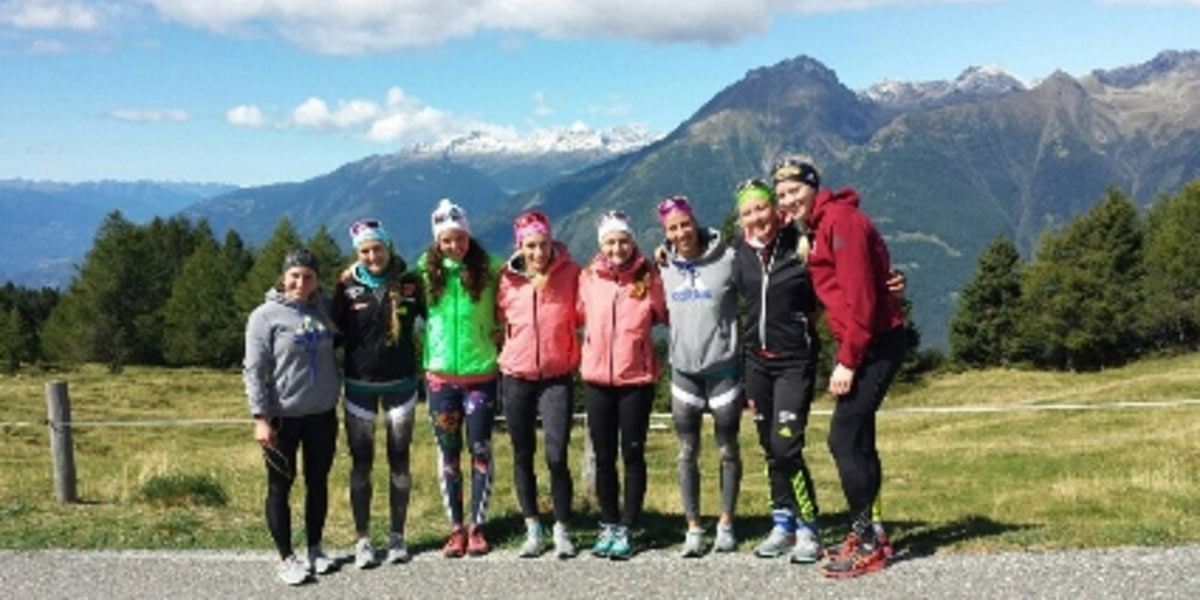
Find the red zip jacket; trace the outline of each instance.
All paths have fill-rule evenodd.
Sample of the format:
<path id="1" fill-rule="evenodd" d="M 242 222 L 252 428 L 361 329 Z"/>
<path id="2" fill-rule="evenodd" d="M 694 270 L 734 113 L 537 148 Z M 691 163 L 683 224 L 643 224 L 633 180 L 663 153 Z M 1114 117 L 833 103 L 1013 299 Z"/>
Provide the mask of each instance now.
<path id="1" fill-rule="evenodd" d="M 899 301 L 887 291 L 886 283 L 891 269 L 889 254 L 884 240 L 870 220 L 859 208 L 859 197 L 853 189 L 845 188 L 834 193 L 822 189 L 815 200 L 812 221 L 815 232 L 815 244 L 809 259 L 809 270 L 817 294 L 825 308 L 832 333 L 838 344 L 837 362 L 856 370 L 862 362 L 873 337 L 903 325 L 904 317 Z"/>

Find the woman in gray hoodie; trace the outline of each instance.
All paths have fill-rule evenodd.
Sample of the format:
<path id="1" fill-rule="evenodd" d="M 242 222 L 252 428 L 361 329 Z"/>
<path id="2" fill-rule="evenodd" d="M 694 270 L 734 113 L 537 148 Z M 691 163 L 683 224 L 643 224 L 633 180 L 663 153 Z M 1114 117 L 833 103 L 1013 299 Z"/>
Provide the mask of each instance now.
<path id="1" fill-rule="evenodd" d="M 708 409 L 713 415 L 716 441 L 720 457 L 720 482 L 722 509 L 717 525 L 714 551 L 728 552 L 736 549 L 733 521 L 742 472 L 738 437 L 744 401 L 741 381 L 737 326 L 737 291 L 733 276 L 735 253 L 716 230 L 700 228 L 686 196 L 671 196 L 658 204 L 658 217 L 668 241 L 662 279 L 670 317 L 670 361 L 672 365 L 672 413 L 679 442 L 678 477 L 683 507 L 688 526 L 681 554 L 685 557 L 700 557 L 703 553 L 703 530 L 700 524 L 700 498 L 698 460 L 703 412 Z"/>
<path id="2" fill-rule="evenodd" d="M 254 438 L 263 448 L 268 478 L 265 508 L 267 524 L 281 558 L 276 575 L 287 584 L 297 585 L 307 580 L 310 570 L 320 575 L 329 572 L 333 566 L 320 547 L 328 503 L 328 475 L 334 456 L 337 422 L 334 410 L 338 396 L 338 374 L 334 356 L 333 329 L 325 301 L 317 289 L 317 262 L 312 252 L 297 248 L 285 254 L 280 282 L 267 292 L 265 300 L 248 318 L 245 343 L 244 379 L 249 409 L 254 419 Z M 307 568 L 294 556 L 288 495 L 296 476 L 297 452 L 302 446 L 304 455 L 305 501 L 305 523 L 308 552 Z"/>

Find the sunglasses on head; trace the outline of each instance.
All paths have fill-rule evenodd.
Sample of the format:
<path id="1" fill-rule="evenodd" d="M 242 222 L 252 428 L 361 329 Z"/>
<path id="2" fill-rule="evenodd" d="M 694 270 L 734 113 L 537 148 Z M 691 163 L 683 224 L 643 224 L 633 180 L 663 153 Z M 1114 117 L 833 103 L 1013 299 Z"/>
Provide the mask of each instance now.
<path id="1" fill-rule="evenodd" d="M 770 191 L 772 187 L 760 178 L 750 178 L 739 183 L 735 189 L 735 191 L 739 193 L 749 189 L 761 189 Z"/>
<path id="2" fill-rule="evenodd" d="M 457 221 L 461 220 L 462 214 L 461 210 L 457 207 L 453 207 L 443 213 L 438 213 L 433 216 L 433 222 L 436 224 L 440 224 L 449 220 Z"/>
<path id="3" fill-rule="evenodd" d="M 349 229 L 351 235 L 354 236 L 366 230 L 373 229 L 377 229 L 381 226 L 381 222 L 376 219 L 363 219 L 353 223 Z"/>
<path id="4" fill-rule="evenodd" d="M 664 217 L 674 211 L 693 212 L 689 201 L 686 196 L 679 195 L 665 198 L 657 204 L 657 211 L 660 217 Z"/>

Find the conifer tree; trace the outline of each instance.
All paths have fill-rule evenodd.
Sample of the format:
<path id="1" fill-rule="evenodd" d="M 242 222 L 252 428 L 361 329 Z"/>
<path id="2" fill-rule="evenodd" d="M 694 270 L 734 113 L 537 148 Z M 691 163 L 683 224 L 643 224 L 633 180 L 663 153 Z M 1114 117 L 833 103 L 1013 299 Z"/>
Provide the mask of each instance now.
<path id="1" fill-rule="evenodd" d="M 163 356 L 169 364 L 225 367 L 236 363 L 240 353 L 242 325 L 233 302 L 233 280 L 224 255 L 210 237 L 199 241 L 195 250 L 184 264 L 179 275 L 172 284 L 172 291 L 163 311 L 166 334 L 163 341 Z"/>
<path id="2" fill-rule="evenodd" d="M 336 241 L 330 234 L 325 226 L 321 225 L 318 229 L 308 240 L 307 247 L 317 258 L 320 270 L 320 280 L 322 289 L 327 293 L 331 293 L 337 281 L 338 275 L 346 265 L 345 258 Z"/>
<path id="3" fill-rule="evenodd" d="M 288 218 L 285 216 L 280 218 L 271 236 L 258 253 L 253 265 L 235 291 L 235 305 L 238 310 L 239 320 L 243 323 L 253 309 L 263 302 L 264 295 L 278 280 L 283 259 L 288 251 L 301 245 L 301 240 Z"/>
<path id="4" fill-rule="evenodd" d="M 1144 289 L 1146 298 L 1141 317 L 1144 333 L 1152 345 L 1159 348 L 1175 347 L 1194 350 L 1200 342 L 1200 244 L 1196 241 L 1200 228 L 1200 180 L 1189 185 L 1175 197 L 1166 199 L 1152 211 L 1146 245 Z"/>
<path id="5" fill-rule="evenodd" d="M 1036 259 L 1023 276 L 1020 339 L 1022 353 L 1038 364 L 1074 370 L 1101 368 L 1122 363 L 1141 352 L 1137 323 L 1141 299 L 1142 232 L 1135 208 L 1128 197 L 1116 190 L 1110 190 L 1105 198 L 1090 210 L 1069 222 L 1062 232 L 1047 234 L 1038 248 Z"/>
<path id="6" fill-rule="evenodd" d="M 976 275 L 961 289 L 958 310 L 951 323 L 950 340 L 952 356 L 955 361 L 975 367 L 1003 365 L 1012 360 L 1016 354 L 1017 336 L 1017 325 L 1020 313 L 1021 273 L 1021 258 L 1014 244 L 1004 236 L 999 236 L 980 254 Z"/>
<path id="7" fill-rule="evenodd" d="M 118 372 L 144 348 L 139 348 L 138 317 L 147 314 L 144 292 L 147 285 L 147 245 L 142 231 L 116 211 L 107 216 L 99 228 L 95 242 L 62 299 L 55 307 L 47 323 L 45 334 L 49 350 L 60 360 L 105 362 L 113 372 Z"/>

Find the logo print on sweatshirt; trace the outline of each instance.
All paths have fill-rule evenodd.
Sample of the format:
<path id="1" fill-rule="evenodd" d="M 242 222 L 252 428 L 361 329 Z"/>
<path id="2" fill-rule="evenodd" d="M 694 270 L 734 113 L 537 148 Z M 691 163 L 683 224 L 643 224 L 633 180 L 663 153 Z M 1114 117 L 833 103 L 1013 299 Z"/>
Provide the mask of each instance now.
<path id="1" fill-rule="evenodd" d="M 331 335 L 327 327 L 319 320 L 313 318 L 309 315 L 305 315 L 294 332 L 294 343 L 301 346 L 310 347 L 314 346 Z"/>
<path id="2" fill-rule="evenodd" d="M 698 277 L 693 273 L 671 293 L 671 299 L 676 302 L 712 301 L 714 298 L 714 293 L 704 284 L 703 280 Z"/>

